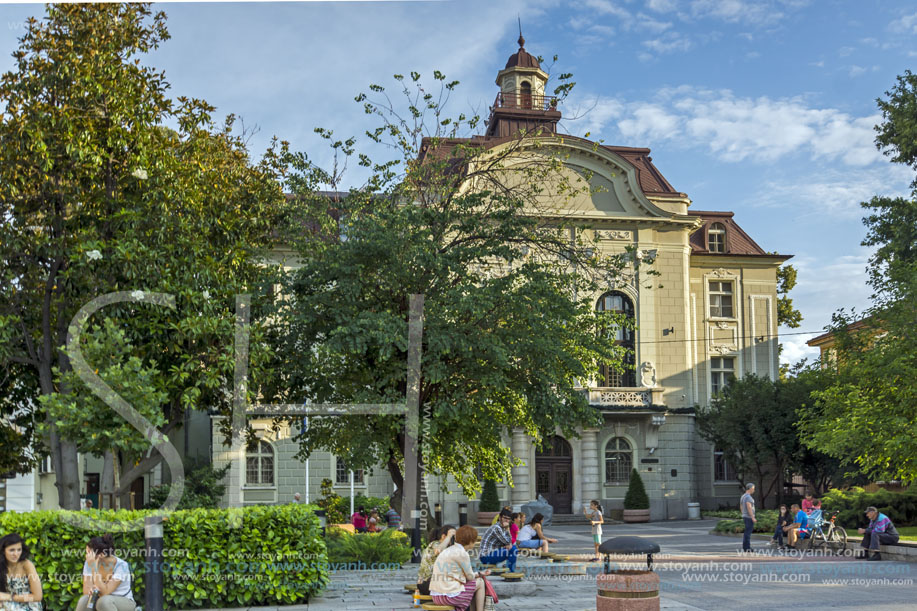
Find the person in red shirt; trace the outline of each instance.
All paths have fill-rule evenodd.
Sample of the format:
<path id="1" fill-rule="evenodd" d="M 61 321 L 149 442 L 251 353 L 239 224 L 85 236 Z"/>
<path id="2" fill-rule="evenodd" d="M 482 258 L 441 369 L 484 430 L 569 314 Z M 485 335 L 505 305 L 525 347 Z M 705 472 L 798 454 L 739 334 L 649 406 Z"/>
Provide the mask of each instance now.
<path id="1" fill-rule="evenodd" d="M 364 507 L 360 506 L 357 510 L 351 517 L 351 522 L 357 532 L 362 533 L 368 532 L 367 531 L 366 512 Z"/>
<path id="2" fill-rule="evenodd" d="M 519 512 L 514 514 L 514 518 L 510 526 L 510 531 L 512 543 L 515 544 L 517 539 L 518 532 L 525 523 L 525 513 Z"/>
<path id="3" fill-rule="evenodd" d="M 806 514 L 810 514 L 812 510 L 820 507 L 820 501 L 816 499 L 811 491 L 807 491 L 803 500 L 802 499 L 801 508 Z"/>

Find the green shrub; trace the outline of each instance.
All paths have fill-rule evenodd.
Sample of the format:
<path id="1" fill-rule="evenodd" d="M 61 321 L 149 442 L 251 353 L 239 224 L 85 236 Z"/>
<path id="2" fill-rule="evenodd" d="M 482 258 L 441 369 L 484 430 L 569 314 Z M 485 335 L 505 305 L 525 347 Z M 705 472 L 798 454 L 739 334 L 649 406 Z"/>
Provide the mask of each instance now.
<path id="1" fill-rule="evenodd" d="M 330 563 L 363 563 L 369 567 L 372 563 L 397 564 L 403 564 L 411 558 L 412 550 L 408 537 L 405 533 L 392 529 L 386 529 L 378 533 L 362 533 L 352 534 L 339 528 L 330 528 L 326 539 Z"/>
<path id="2" fill-rule="evenodd" d="M 649 509 L 650 503 L 641 476 L 635 467 L 632 471 L 627 492 L 623 502 L 623 506 L 625 510 L 640 510 Z"/>
<path id="3" fill-rule="evenodd" d="M 728 518 L 734 517 L 732 514 L 739 514 L 738 519 L 722 519 L 714 526 L 714 532 L 736 533 L 740 533 L 744 532 L 744 522 L 741 518 L 740 513 L 737 509 L 736 511 L 704 512 L 705 515 L 709 516 L 720 513 L 725 514 L 730 514 Z M 762 510 L 756 512 L 757 521 L 753 529 L 754 533 L 762 533 L 773 534 L 776 528 L 778 514 L 778 510 Z"/>
<path id="4" fill-rule="evenodd" d="M 223 482 L 230 468 L 229 464 L 219 469 L 214 468 L 211 464 L 189 461 L 184 465 L 186 475 L 181 499 L 175 509 L 209 508 L 213 509 L 217 508 L 225 492 L 226 486 Z M 165 503 L 170 490 L 170 485 L 161 485 L 150 489 L 149 501 L 145 507 L 151 509 L 157 509 Z"/>
<path id="5" fill-rule="evenodd" d="M 494 512 L 502 510 L 497 490 L 496 482 L 492 480 L 485 480 L 483 486 L 481 498 L 479 505 L 478 510 L 482 512 Z"/>
<path id="6" fill-rule="evenodd" d="M 322 496 L 316 503 L 320 508 L 325 510 L 326 514 L 326 522 L 329 524 L 338 524 L 348 522 L 345 506 L 343 502 L 343 498 L 335 492 L 332 480 L 328 478 L 324 478 L 321 483 L 320 488 Z"/>
<path id="7" fill-rule="evenodd" d="M 917 525 L 917 489 L 911 488 L 901 492 L 895 492 L 883 489 L 872 492 L 866 492 L 863 488 L 856 487 L 845 490 L 833 489 L 821 497 L 823 511 L 838 511 L 838 522 L 847 529 L 863 526 L 869 521 L 864 515 L 865 507 L 874 506 L 881 512 L 888 516 L 896 526 L 912 526 Z"/>
<path id="8" fill-rule="evenodd" d="M 238 509 L 196 509 L 171 512 L 164 524 L 164 595 L 166 608 L 185 609 L 204 607 L 247 607 L 259 605 L 285 605 L 301 603 L 320 592 L 329 582 L 326 548 L 312 507 L 299 505 L 249 507 Z M 0 514 L 0 536 L 16 531 L 24 538 L 32 553 L 32 558 L 42 579 L 45 609 L 52 611 L 74 609 L 82 588 L 81 578 L 85 546 L 89 538 L 103 533 L 78 523 L 93 518 L 124 524 L 155 514 L 151 511 L 94 511 L 88 512 L 43 511 L 23 513 L 8 512 Z M 110 528 L 118 555 L 130 564 L 133 575 L 132 593 L 137 601 L 144 600 L 144 529 L 128 530 Z"/>

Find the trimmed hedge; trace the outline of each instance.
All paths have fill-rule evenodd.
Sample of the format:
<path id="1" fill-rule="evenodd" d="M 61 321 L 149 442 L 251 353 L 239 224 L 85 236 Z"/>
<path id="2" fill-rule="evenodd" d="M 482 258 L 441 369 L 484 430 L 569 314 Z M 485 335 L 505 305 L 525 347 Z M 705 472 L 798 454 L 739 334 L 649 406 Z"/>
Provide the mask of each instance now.
<path id="1" fill-rule="evenodd" d="M 888 516 L 896 526 L 917 526 L 917 488 L 910 488 L 901 492 L 897 492 L 881 489 L 875 492 L 866 492 L 862 487 L 856 487 L 845 490 L 834 489 L 827 492 L 821 498 L 823 509 L 832 511 L 839 510 L 838 522 L 847 529 L 865 526 L 869 520 L 863 515 L 867 506 L 874 506 L 881 512 Z"/>
<path id="2" fill-rule="evenodd" d="M 292 505 L 258 506 L 236 509 L 196 509 L 171 512 L 164 523 L 164 595 L 166 609 L 184 609 L 206 607 L 241 607 L 303 603 L 320 592 L 329 583 L 327 551 L 313 506 Z M 42 511 L 22 513 L 8 512 L 0 514 L 0 536 L 16 531 L 23 537 L 31 551 L 32 560 L 42 580 L 45 610 L 53 611 L 74 609 L 82 589 L 82 570 L 85 546 L 89 539 L 104 532 L 86 528 L 78 523 L 94 517 L 120 523 L 127 523 L 156 513 L 152 511 L 95 511 L 89 512 Z M 141 604 L 144 599 L 144 537 L 142 529 L 119 532 L 108 529 L 113 535 L 117 555 L 130 564 L 133 575 L 132 593 Z"/>
<path id="3" fill-rule="evenodd" d="M 739 511 L 716 511 L 714 512 L 704 512 L 704 516 L 714 516 L 717 514 L 739 514 L 739 519 L 722 519 L 718 521 L 714 528 L 714 532 L 736 533 L 740 533 L 744 532 L 744 520 L 742 520 Z M 757 521 L 752 532 L 759 533 L 773 534 L 776 528 L 778 514 L 778 510 L 761 510 L 756 512 Z"/>

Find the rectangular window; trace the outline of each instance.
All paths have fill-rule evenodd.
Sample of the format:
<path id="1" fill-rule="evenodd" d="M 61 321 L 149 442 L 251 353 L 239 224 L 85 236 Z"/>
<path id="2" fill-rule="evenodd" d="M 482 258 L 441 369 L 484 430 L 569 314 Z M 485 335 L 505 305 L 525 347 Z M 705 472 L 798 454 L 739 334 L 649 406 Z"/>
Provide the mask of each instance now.
<path id="1" fill-rule="evenodd" d="M 710 317 L 730 318 L 734 317 L 733 308 L 733 287 L 731 281 L 712 281 L 709 283 Z"/>
<path id="2" fill-rule="evenodd" d="M 736 472 L 734 468 L 725 458 L 724 453 L 720 450 L 714 450 L 714 469 L 715 481 L 723 481 L 736 482 L 737 480 Z"/>
<path id="3" fill-rule="evenodd" d="M 40 463 L 39 469 L 39 473 L 53 473 L 52 460 L 52 456 L 45 456 Z"/>
<path id="4" fill-rule="evenodd" d="M 349 485 L 350 481 L 350 470 L 346 462 L 340 458 L 336 458 L 336 484 L 341 485 Z M 362 485 L 364 482 L 364 474 L 362 469 L 353 470 L 353 482 L 357 485 Z"/>
<path id="5" fill-rule="evenodd" d="M 710 360 L 711 366 L 711 391 L 713 395 L 721 392 L 734 376 L 735 372 L 735 357 L 715 357 Z"/>

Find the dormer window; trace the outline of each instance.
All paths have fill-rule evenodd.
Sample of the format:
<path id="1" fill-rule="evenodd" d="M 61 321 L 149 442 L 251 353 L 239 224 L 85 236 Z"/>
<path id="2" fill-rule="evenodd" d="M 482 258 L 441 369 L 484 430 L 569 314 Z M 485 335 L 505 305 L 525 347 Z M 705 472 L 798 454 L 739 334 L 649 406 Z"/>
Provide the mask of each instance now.
<path id="1" fill-rule="evenodd" d="M 725 227 L 722 223 L 712 223 L 708 230 L 708 251 L 712 253 L 725 253 L 726 232 Z"/>
<path id="2" fill-rule="evenodd" d="M 521 84 L 521 95 L 520 104 L 522 108 L 528 109 L 532 109 L 532 91 L 531 84 L 524 80 Z"/>

